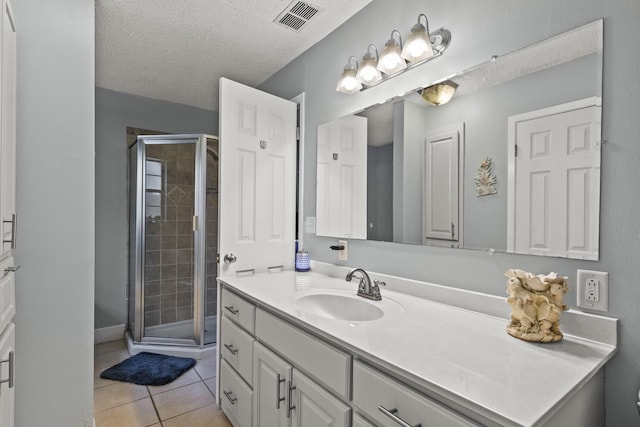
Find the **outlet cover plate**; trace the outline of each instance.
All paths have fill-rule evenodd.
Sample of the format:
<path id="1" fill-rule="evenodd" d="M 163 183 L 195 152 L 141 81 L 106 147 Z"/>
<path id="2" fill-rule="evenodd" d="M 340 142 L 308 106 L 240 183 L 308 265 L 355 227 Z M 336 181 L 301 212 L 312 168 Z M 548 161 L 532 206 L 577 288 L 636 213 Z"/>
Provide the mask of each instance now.
<path id="1" fill-rule="evenodd" d="M 577 270 L 577 306 L 581 308 L 603 312 L 608 312 L 608 273 L 588 270 Z"/>
<path id="2" fill-rule="evenodd" d="M 338 245 L 343 247 L 345 248 L 339 251 L 338 252 L 338 259 L 342 261 L 347 261 L 348 259 L 348 245 L 346 240 L 338 240 Z"/>

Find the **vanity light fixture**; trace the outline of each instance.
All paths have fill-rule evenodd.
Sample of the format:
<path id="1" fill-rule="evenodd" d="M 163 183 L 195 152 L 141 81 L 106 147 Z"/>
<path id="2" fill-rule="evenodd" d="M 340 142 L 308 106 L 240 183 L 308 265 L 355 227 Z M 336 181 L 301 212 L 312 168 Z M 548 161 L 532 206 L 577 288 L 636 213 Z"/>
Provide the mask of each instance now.
<path id="1" fill-rule="evenodd" d="M 446 80 L 423 89 L 420 93 L 423 99 L 427 102 L 431 104 L 436 106 L 444 104 L 450 101 L 459 85 L 450 80 Z"/>
<path id="2" fill-rule="evenodd" d="M 375 45 L 371 44 L 367 47 L 367 51 L 363 57 L 357 72 L 357 77 L 360 82 L 365 85 L 370 85 L 379 81 L 383 78 L 378 68 L 378 51 Z M 375 58 L 371 51 L 372 47 L 375 51 Z"/>
<path id="3" fill-rule="evenodd" d="M 354 56 L 350 56 L 347 64 L 344 68 L 338 83 L 336 90 L 343 93 L 350 94 L 354 93 L 362 89 L 362 85 L 357 78 L 358 63 L 356 58 Z M 352 58 L 355 65 L 351 63 Z"/>
<path id="4" fill-rule="evenodd" d="M 402 48 L 402 40 L 401 35 L 398 30 L 393 30 L 390 39 L 386 42 L 382 53 L 379 59 L 377 69 L 387 75 L 392 75 L 408 67 L 405 61 L 401 56 Z M 398 37 L 398 42 L 394 37 L 395 33 Z"/>
<path id="5" fill-rule="evenodd" d="M 398 30 L 392 30 L 390 39 L 386 42 L 381 54 L 379 54 L 376 45 L 370 44 L 359 65 L 355 57 L 351 56 L 341 75 L 336 91 L 351 94 L 366 89 L 437 57 L 441 55 L 447 48 L 451 40 L 451 33 L 442 27 L 430 33 L 428 27 L 428 21 L 425 14 L 420 14 L 417 22 L 413 27 L 403 47 L 402 36 Z M 372 52 L 371 48 L 375 49 L 375 57 Z M 424 25 L 421 21 L 424 17 Z"/>
<path id="6" fill-rule="evenodd" d="M 428 20 L 425 14 L 420 14 L 418 18 L 418 22 L 412 27 L 411 32 L 407 38 L 401 54 L 404 59 L 411 63 L 419 62 L 434 55 L 431 39 L 429 35 L 428 24 Z M 425 26 L 419 21 L 424 16 Z"/>

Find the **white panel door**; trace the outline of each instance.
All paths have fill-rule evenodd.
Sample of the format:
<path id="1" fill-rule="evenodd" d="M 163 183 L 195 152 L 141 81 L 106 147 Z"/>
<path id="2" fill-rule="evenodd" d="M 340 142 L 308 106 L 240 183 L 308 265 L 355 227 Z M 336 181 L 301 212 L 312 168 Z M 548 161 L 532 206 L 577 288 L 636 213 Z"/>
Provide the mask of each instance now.
<path id="1" fill-rule="evenodd" d="M 515 163 L 514 250 L 519 253 L 587 259 L 598 259 L 598 242 L 600 167 L 600 106 L 591 106 L 565 111 L 557 111 L 526 120 L 518 120 L 514 127 L 517 152 Z"/>
<path id="2" fill-rule="evenodd" d="M 254 427 L 286 427 L 290 425 L 290 419 L 287 411 L 289 402 L 287 398 L 288 392 L 287 386 L 292 379 L 292 366 L 256 341 L 254 345 L 254 365 L 253 374 L 254 400 L 253 404 L 254 422 Z"/>
<path id="3" fill-rule="evenodd" d="M 294 391 L 295 397 L 294 402 L 291 402 L 294 407 L 292 415 L 292 425 L 295 427 L 346 427 L 350 425 L 351 415 L 351 408 L 334 397 L 316 383 L 296 370 L 294 370 L 293 377 L 293 383 L 296 388 Z"/>
<path id="4" fill-rule="evenodd" d="M 0 253 L 6 252 L 14 248 L 16 235 L 15 208 L 16 178 L 16 39 L 16 31 L 10 4 L 5 0 L 3 4 L 2 29 L 2 52 L 1 59 L 2 63 L 1 86 L 1 130 L 0 134 L 1 140 L 1 206 L 0 211 L 2 216 L 1 233 L 2 241 Z"/>
<path id="5" fill-rule="evenodd" d="M 295 229 L 296 147 L 296 107 L 294 103 L 221 77 L 220 82 L 220 225 L 220 277 L 247 272 L 264 272 L 274 269 L 293 269 Z"/>
<path id="6" fill-rule="evenodd" d="M 431 239 L 449 241 L 457 241 L 459 236 L 459 155 L 460 131 L 450 131 L 443 133 L 427 136 L 425 144 L 424 203 L 424 244 Z"/>
<path id="7" fill-rule="evenodd" d="M 351 238 L 366 239 L 367 179 L 367 118 L 358 116 L 346 116 L 325 124 L 318 127 L 317 174 L 317 194 L 316 231 L 317 235 Z"/>

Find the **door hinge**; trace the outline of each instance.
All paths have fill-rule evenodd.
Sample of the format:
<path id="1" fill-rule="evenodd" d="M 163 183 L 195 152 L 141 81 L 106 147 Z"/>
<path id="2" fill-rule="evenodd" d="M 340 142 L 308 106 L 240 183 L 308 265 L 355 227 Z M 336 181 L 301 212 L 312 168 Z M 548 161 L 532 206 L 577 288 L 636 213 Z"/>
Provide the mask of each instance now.
<path id="1" fill-rule="evenodd" d="M 192 222 L 193 220 L 192 227 L 192 228 L 194 232 L 198 231 L 198 216 L 193 216 Z"/>
<path id="2" fill-rule="evenodd" d="M 300 138 L 300 127 L 296 127 L 296 140 L 298 140 L 299 142 Z"/>

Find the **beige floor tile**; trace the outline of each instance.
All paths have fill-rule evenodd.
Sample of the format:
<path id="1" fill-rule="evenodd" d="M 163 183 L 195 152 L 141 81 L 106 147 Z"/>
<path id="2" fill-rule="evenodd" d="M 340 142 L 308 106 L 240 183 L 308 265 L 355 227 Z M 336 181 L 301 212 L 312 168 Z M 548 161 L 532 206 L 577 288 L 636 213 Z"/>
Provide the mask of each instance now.
<path id="1" fill-rule="evenodd" d="M 209 405 L 168 420 L 163 421 L 163 427 L 230 427 L 231 425 L 229 421 L 219 407 L 215 405 Z"/>
<path id="2" fill-rule="evenodd" d="M 200 376 L 196 373 L 194 369 L 190 369 L 171 383 L 161 386 L 148 386 L 149 392 L 153 395 L 164 392 L 187 385 L 197 382 L 201 381 Z"/>
<path id="3" fill-rule="evenodd" d="M 214 396 L 215 396 L 216 391 L 216 377 L 214 377 L 204 380 L 205 385 L 206 385 Z"/>
<path id="4" fill-rule="evenodd" d="M 98 388 L 114 384 L 119 382 L 100 378 L 101 372 L 110 367 L 130 357 L 128 352 L 126 349 L 122 350 L 118 350 L 94 355 L 94 388 Z"/>
<path id="5" fill-rule="evenodd" d="M 153 396 L 154 402 L 162 421 L 166 420 L 191 411 L 215 403 L 215 398 L 202 381 L 158 394 Z"/>
<path id="6" fill-rule="evenodd" d="M 158 418 L 150 398 L 146 398 L 140 400 L 100 411 L 94 413 L 96 427 L 143 427 L 152 425 L 156 426 L 160 426 Z"/>
<path id="7" fill-rule="evenodd" d="M 119 341 L 114 341 L 102 343 L 94 345 L 94 354 L 100 354 L 120 350 L 127 349 L 126 344 L 124 340 L 117 340 Z"/>
<path id="8" fill-rule="evenodd" d="M 198 360 L 196 366 L 195 364 L 195 369 L 202 379 L 206 379 L 211 378 L 216 376 L 216 368 L 215 358 L 216 357 Z"/>
<path id="9" fill-rule="evenodd" d="M 148 397 L 150 397 L 146 387 L 124 382 L 118 382 L 113 384 L 95 389 L 94 390 L 94 412 L 100 411 L 106 409 Z"/>

